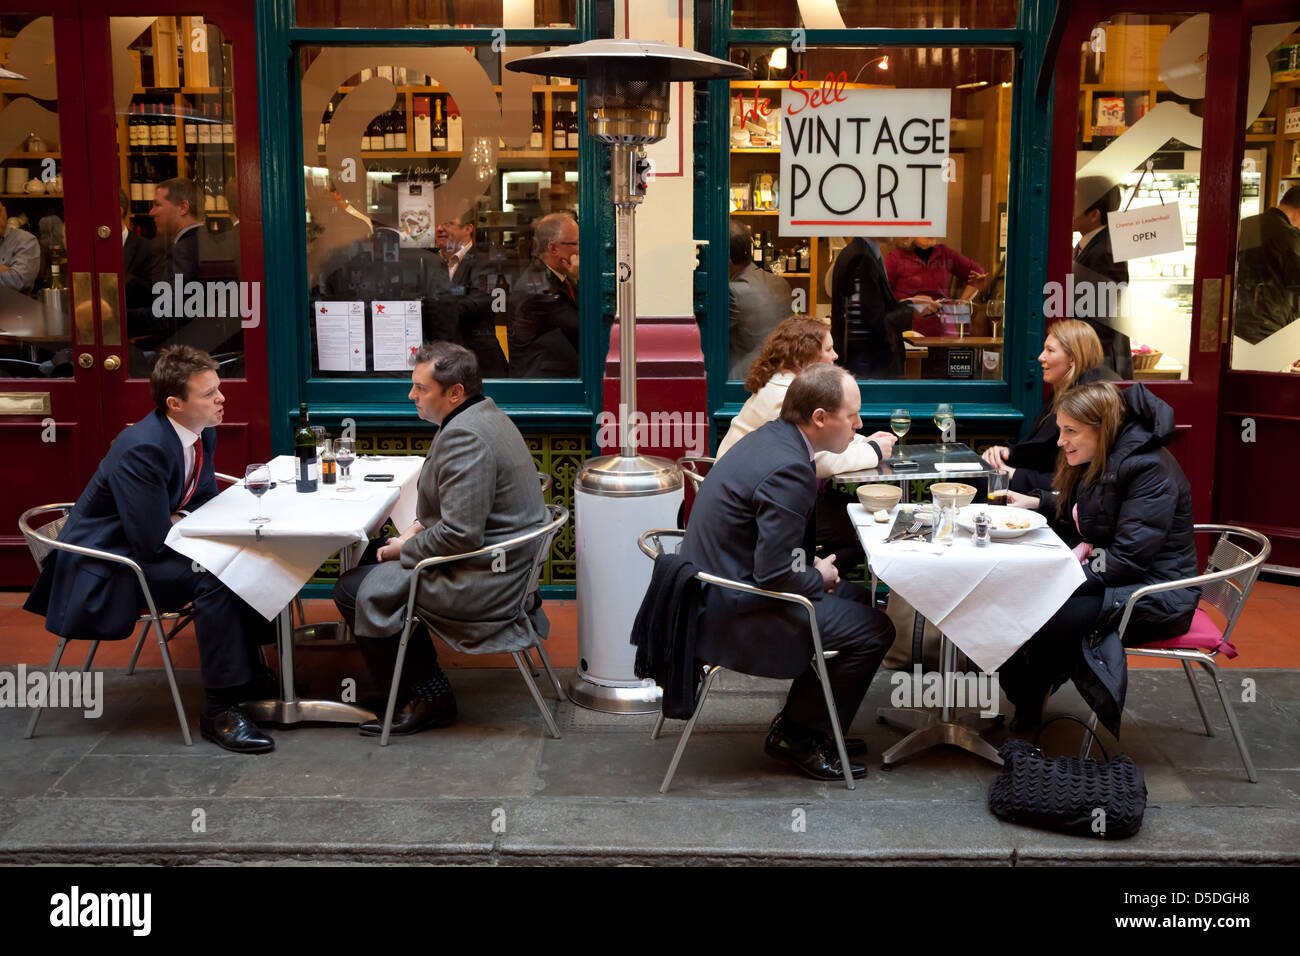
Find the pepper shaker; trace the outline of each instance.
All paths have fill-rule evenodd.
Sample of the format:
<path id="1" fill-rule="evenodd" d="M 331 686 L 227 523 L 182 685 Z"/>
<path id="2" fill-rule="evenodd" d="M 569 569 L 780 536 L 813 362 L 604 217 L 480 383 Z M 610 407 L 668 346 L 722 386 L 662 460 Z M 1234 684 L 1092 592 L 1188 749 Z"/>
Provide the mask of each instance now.
<path id="1" fill-rule="evenodd" d="M 991 538 L 991 523 L 987 513 L 979 512 L 974 516 L 973 523 L 974 530 L 973 534 L 975 546 L 980 547 L 987 546 Z"/>

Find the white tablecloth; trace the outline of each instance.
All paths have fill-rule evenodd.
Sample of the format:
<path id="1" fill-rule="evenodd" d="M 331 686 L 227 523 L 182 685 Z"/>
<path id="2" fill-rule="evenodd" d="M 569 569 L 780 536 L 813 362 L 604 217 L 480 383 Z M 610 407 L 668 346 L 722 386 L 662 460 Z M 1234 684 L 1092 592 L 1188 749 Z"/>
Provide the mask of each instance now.
<path id="1" fill-rule="evenodd" d="M 165 543 L 212 573 L 270 621 L 289 603 L 327 557 L 349 544 L 362 546 L 390 514 L 399 531 L 415 519 L 417 479 L 424 459 L 419 457 L 389 457 L 373 460 L 358 460 L 352 465 L 353 493 L 341 493 L 336 486 L 320 485 L 316 493 L 298 494 L 293 478 L 294 458 L 281 455 L 271 462 L 272 479 L 279 484 L 262 497 L 262 514 L 272 519 L 259 527 L 249 522 L 257 513 L 258 502 L 241 484 L 232 486 L 172 527 Z M 365 474 L 393 474 L 393 482 L 364 482 Z"/>
<path id="2" fill-rule="evenodd" d="M 869 559 L 872 571 L 951 639 L 975 664 L 989 673 L 999 667 L 1049 619 L 1086 578 L 1076 557 L 1054 532 L 1045 528 L 1014 539 L 976 547 L 970 534 L 958 529 L 952 546 L 935 546 L 927 542 L 883 543 L 893 521 L 879 524 L 857 503 L 848 510 Z M 1053 542 L 1055 547 L 1030 547 L 1030 543 Z"/>

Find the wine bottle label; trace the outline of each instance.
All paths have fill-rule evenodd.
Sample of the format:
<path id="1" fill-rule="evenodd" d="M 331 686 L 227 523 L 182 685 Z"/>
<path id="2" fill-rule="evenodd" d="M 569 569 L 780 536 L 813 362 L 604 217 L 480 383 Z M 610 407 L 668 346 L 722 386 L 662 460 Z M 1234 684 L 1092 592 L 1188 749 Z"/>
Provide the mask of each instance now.
<path id="1" fill-rule="evenodd" d="M 317 481 L 319 475 L 319 463 L 317 458 L 305 459 L 300 458 L 296 460 L 298 465 L 297 472 L 297 480 Z"/>

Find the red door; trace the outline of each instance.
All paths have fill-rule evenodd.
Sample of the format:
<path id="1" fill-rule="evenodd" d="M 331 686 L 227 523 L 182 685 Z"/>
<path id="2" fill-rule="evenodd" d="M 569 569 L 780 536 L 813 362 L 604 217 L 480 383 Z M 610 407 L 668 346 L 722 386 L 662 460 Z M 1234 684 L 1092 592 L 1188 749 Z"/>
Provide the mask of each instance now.
<path id="1" fill-rule="evenodd" d="M 0 527 L 0 585 L 28 584 L 36 571 L 15 524 L 18 513 L 36 504 L 75 500 L 114 436 L 152 409 L 147 373 L 159 348 L 183 342 L 206 349 L 221 361 L 227 410 L 219 444 L 218 470 L 234 473 L 269 451 L 256 97 L 256 54 L 252 0 L 198 4 L 115 2 L 45 2 L 0 15 L 0 64 L 18 76 L 0 81 L 0 199 L 25 236 L 5 236 L 0 263 L 33 250 L 37 260 L 31 280 L 0 274 L 0 454 L 7 461 Z M 154 193 L 175 201 L 159 210 Z"/>
<path id="2" fill-rule="evenodd" d="M 1049 239 L 1049 278 L 1063 283 L 1072 269 L 1072 220 L 1093 197 L 1076 194 L 1094 184 L 1119 185 L 1120 212 L 1150 204 L 1178 205 L 1184 241 L 1180 250 L 1127 261 L 1129 279 L 1117 325 L 1137 348 L 1145 344 L 1159 360 L 1148 369 L 1135 353 L 1133 375 L 1175 409 L 1178 435 L 1170 446 L 1191 482 L 1196 519 L 1203 522 L 1212 519 L 1224 320 L 1227 316 L 1232 237 L 1221 224 L 1236 221 L 1240 136 L 1233 134 L 1244 30 L 1240 7 L 1150 0 L 1122 5 L 1105 0 L 1073 4 L 1056 63 L 1053 142 L 1052 215 Z"/>

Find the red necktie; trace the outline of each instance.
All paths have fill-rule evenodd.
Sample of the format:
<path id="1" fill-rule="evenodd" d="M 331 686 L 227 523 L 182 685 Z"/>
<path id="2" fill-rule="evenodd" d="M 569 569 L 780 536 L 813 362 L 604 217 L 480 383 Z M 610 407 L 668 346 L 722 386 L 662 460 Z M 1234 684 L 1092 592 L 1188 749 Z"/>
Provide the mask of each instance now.
<path id="1" fill-rule="evenodd" d="M 189 501 L 195 492 L 202 468 L 203 456 L 202 439 L 195 443 L 195 460 L 192 473 L 187 483 L 179 508 L 183 508 Z"/>
<path id="2" fill-rule="evenodd" d="M 570 279 L 566 277 L 564 280 L 564 287 L 570 299 L 576 303 L 576 291 Z"/>

